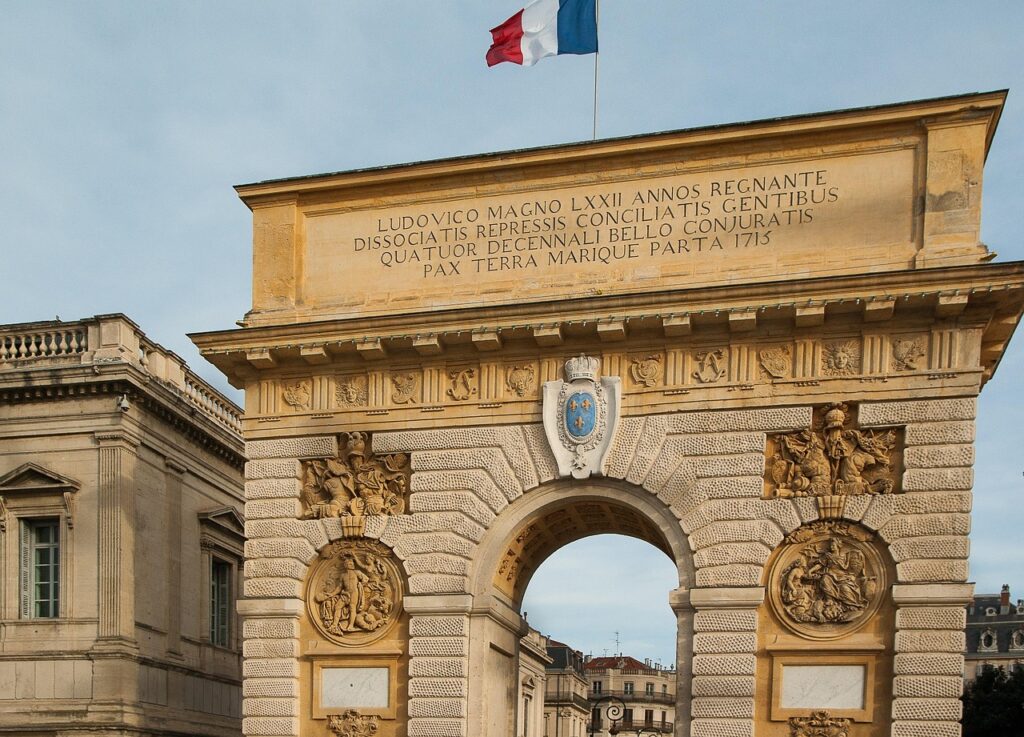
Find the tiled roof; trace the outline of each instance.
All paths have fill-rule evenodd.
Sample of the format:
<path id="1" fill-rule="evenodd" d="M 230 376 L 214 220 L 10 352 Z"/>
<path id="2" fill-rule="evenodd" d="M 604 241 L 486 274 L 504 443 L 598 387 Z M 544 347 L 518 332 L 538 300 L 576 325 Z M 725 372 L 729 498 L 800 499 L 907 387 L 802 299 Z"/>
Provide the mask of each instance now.
<path id="1" fill-rule="evenodd" d="M 629 656 L 611 656 L 607 657 L 597 657 L 593 658 L 585 664 L 585 669 L 590 670 L 621 669 L 652 669 L 652 667 Z"/>

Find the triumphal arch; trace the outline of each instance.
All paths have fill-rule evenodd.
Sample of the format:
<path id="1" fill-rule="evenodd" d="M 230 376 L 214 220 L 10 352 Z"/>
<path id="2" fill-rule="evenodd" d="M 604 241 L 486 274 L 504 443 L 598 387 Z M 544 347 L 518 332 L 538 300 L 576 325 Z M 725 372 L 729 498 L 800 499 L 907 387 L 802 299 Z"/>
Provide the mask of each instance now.
<path id="1" fill-rule="evenodd" d="M 616 532 L 648 541 L 675 561 L 679 585 L 664 602 L 677 613 L 679 687 L 675 734 L 705 737 L 953 737 L 959 730 L 976 397 L 996 368 L 1024 305 L 1024 263 L 996 263 L 979 238 L 983 165 L 1004 101 L 1002 92 L 259 183 L 237 188 L 254 217 L 253 307 L 237 329 L 193 336 L 201 351 L 245 391 L 247 560 L 243 616 L 246 736 L 510 737 L 523 734 L 518 667 L 521 598 L 533 572 L 555 549 L 587 535 Z"/>

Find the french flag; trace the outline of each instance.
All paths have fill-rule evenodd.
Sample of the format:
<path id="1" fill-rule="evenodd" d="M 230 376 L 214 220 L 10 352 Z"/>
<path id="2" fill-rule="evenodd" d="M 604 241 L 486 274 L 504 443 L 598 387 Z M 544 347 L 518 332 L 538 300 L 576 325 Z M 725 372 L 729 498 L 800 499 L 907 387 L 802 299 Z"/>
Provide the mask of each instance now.
<path id="1" fill-rule="evenodd" d="M 489 67 L 502 62 L 510 62 L 525 66 L 531 66 L 544 57 L 563 54 L 589 54 L 598 52 L 596 0 L 536 0 L 491 31 L 493 42 L 485 57 Z"/>

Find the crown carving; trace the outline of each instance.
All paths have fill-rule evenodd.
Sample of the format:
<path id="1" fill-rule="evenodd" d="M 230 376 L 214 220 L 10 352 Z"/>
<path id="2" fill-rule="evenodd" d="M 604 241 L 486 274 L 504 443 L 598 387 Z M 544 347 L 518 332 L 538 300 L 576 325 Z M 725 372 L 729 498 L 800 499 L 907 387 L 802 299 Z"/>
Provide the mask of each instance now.
<path id="1" fill-rule="evenodd" d="M 580 379 L 595 381 L 600 367 L 600 359 L 581 354 L 580 356 L 569 359 L 565 364 L 564 368 L 567 383 Z"/>

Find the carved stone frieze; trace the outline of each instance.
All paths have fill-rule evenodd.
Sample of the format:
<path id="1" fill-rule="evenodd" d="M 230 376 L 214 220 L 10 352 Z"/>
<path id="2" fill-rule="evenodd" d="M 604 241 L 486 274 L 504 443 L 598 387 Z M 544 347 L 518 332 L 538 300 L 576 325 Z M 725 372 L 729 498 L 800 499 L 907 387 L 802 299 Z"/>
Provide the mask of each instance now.
<path id="1" fill-rule="evenodd" d="M 389 549 L 377 541 L 364 539 L 338 540 L 324 547 L 308 579 L 306 597 L 307 610 L 316 628 L 328 639 L 341 645 L 362 645 L 380 638 L 391 628 L 401 613 L 402 599 L 401 576 Z"/>
<path id="2" fill-rule="evenodd" d="M 453 369 L 448 372 L 449 384 L 447 393 L 453 400 L 458 402 L 467 401 L 478 394 L 477 379 L 477 369 L 470 367 L 464 368 Z"/>
<path id="3" fill-rule="evenodd" d="M 391 382 L 393 387 L 391 399 L 394 404 L 401 405 L 414 404 L 418 401 L 417 396 L 421 383 L 421 377 L 419 373 L 411 371 L 404 371 L 395 373 L 391 377 Z"/>
<path id="4" fill-rule="evenodd" d="M 792 359 L 790 349 L 786 346 L 776 346 L 758 350 L 758 356 L 760 365 L 766 375 L 774 379 L 781 379 L 790 377 L 792 369 Z"/>
<path id="5" fill-rule="evenodd" d="M 873 536 L 864 529 L 852 523 L 840 521 L 819 521 L 800 528 L 787 537 L 772 567 L 769 588 L 769 598 L 778 617 L 791 630 L 810 639 L 833 639 L 846 635 L 862 626 L 877 609 L 886 588 L 885 569 L 879 554 L 871 542 Z"/>
<path id="6" fill-rule="evenodd" d="M 860 373 L 861 367 L 861 354 L 860 347 L 856 341 L 850 340 L 846 341 L 834 341 L 825 343 L 822 352 L 822 375 L 827 376 L 848 376 Z"/>
<path id="7" fill-rule="evenodd" d="M 650 355 L 646 356 L 631 357 L 630 374 L 635 384 L 644 386 L 649 388 L 656 386 L 660 379 L 662 371 L 662 360 L 660 355 Z"/>
<path id="8" fill-rule="evenodd" d="M 339 377 L 336 382 L 335 399 L 336 405 L 342 407 L 359 407 L 366 406 L 368 402 L 368 378 L 364 375 Z"/>
<path id="9" fill-rule="evenodd" d="M 816 410 L 812 426 L 795 432 L 769 436 L 766 451 L 766 487 L 768 495 L 785 498 L 804 496 L 838 496 L 862 494 L 883 494 L 896 492 L 902 463 L 901 442 L 902 430 L 863 430 L 855 428 L 852 409 L 847 404 L 832 404 Z"/>
<path id="10" fill-rule="evenodd" d="M 808 717 L 791 717 L 788 721 L 790 729 L 790 737 L 849 737 L 849 731 L 852 721 L 848 718 L 833 717 L 826 711 L 815 711 Z"/>
<path id="11" fill-rule="evenodd" d="M 726 360 L 724 350 L 720 349 L 711 350 L 698 352 L 695 357 L 698 368 L 693 373 L 693 377 L 700 383 L 714 383 L 722 379 L 726 374 Z"/>
<path id="12" fill-rule="evenodd" d="M 533 392 L 536 387 L 536 374 L 532 365 L 516 365 L 509 368 L 506 375 L 506 383 L 509 389 L 519 397 L 523 397 Z"/>
<path id="13" fill-rule="evenodd" d="M 894 339 L 892 346 L 892 367 L 894 371 L 915 371 L 919 369 L 918 361 L 926 355 L 925 343 L 926 339 L 923 335 L 914 338 L 902 339 Z"/>
<path id="14" fill-rule="evenodd" d="M 284 384 L 282 391 L 282 400 L 295 411 L 308 410 L 311 405 L 312 396 L 311 387 L 311 382 L 307 380 L 302 380 Z"/>
<path id="15" fill-rule="evenodd" d="M 305 507 L 302 519 L 352 516 L 396 515 L 405 512 L 410 473 L 410 462 L 407 454 L 374 455 L 368 446 L 369 438 L 365 433 L 352 432 L 342 436 L 345 442 L 339 443 L 340 449 L 337 458 L 308 460 L 303 462 L 303 500 Z"/>
<path id="16" fill-rule="evenodd" d="M 355 710 L 349 710 L 340 715 L 331 715 L 327 716 L 328 728 L 335 737 L 370 737 L 378 733 L 380 717 L 375 715 L 361 715 Z"/>

